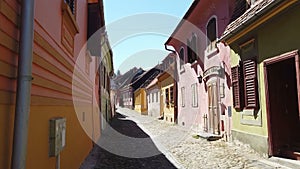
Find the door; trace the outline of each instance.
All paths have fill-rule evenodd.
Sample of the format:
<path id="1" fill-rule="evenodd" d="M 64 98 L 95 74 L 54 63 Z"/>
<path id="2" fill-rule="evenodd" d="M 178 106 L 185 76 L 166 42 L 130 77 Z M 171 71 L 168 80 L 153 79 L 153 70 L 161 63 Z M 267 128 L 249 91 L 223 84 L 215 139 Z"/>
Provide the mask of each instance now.
<path id="1" fill-rule="evenodd" d="M 218 97 L 217 82 L 212 82 L 208 87 L 208 106 L 209 112 L 208 116 L 209 120 L 208 119 L 209 125 L 209 132 L 213 134 L 220 134 L 220 119 L 219 110 Z"/>
<path id="2" fill-rule="evenodd" d="M 298 94 L 296 72 L 295 58 L 293 57 L 282 61 L 267 65 L 266 67 L 268 90 L 268 100 L 269 132 L 271 152 L 269 153 L 272 155 L 293 158 L 295 152 L 300 152 L 300 132 L 299 121 Z"/>

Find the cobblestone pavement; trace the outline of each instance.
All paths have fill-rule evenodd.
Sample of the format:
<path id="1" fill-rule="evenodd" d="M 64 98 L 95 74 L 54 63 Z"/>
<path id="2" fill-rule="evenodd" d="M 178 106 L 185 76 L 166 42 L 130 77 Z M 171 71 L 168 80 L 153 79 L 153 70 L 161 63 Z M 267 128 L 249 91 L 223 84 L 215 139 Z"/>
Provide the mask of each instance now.
<path id="1" fill-rule="evenodd" d="M 165 169 L 174 169 L 176 168 L 156 147 L 149 136 L 136 125 L 136 123 L 130 120 L 124 120 L 125 117 L 119 114 L 117 114 L 113 119 L 110 124 L 111 128 L 124 136 L 128 136 L 131 138 L 137 138 L 138 142 L 134 140 L 132 142 L 128 142 L 127 138 L 123 137 L 120 139 L 115 139 L 116 135 L 109 135 L 114 132 L 109 129 L 103 131 L 102 136 L 103 140 L 100 139 L 99 143 L 100 147 L 96 144 L 85 161 L 79 169 L 144 169 L 156 169 L 160 168 Z M 130 157 L 135 154 L 137 158 Z M 147 155 L 147 152 L 151 152 L 153 156 L 151 154 Z M 146 157 L 141 156 L 146 154 Z M 146 152 L 145 150 L 150 150 Z M 138 158 L 139 156 L 143 158 Z M 142 155 L 138 154 L 141 153 Z"/>
<path id="2" fill-rule="evenodd" d="M 143 116 L 132 110 L 119 108 L 117 112 L 121 113 L 117 116 L 123 116 L 126 120 L 122 120 L 118 117 L 114 118 L 111 124 L 114 130 L 131 137 L 142 138 L 147 138 L 151 137 L 151 141 L 144 144 L 141 142 L 142 147 L 135 145 L 136 147 L 128 146 L 129 154 L 134 151 L 144 149 L 149 146 L 154 156 L 145 158 L 133 158 L 123 157 L 107 151 L 97 146 L 92 151 L 89 156 L 83 164 L 81 169 L 114 168 L 176 168 L 198 169 L 205 168 L 209 169 L 222 168 L 239 168 L 260 169 L 287 168 L 271 161 L 266 158 L 256 153 L 248 146 L 237 141 L 229 142 L 225 142 L 221 140 L 213 141 L 208 141 L 205 139 L 191 137 L 195 134 L 193 130 L 176 125 L 167 123 L 163 121 L 147 116 Z M 116 140 L 109 137 L 110 140 Z M 119 143 L 114 145 L 118 147 Z M 159 154 L 161 152 L 164 154 Z"/>

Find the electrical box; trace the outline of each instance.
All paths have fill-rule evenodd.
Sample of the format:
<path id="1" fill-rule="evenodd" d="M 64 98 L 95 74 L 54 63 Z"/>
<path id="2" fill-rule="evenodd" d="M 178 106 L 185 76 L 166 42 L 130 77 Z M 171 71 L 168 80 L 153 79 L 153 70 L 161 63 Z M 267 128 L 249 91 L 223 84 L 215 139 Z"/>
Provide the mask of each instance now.
<path id="1" fill-rule="evenodd" d="M 64 149 L 66 141 L 66 119 L 61 117 L 57 117 L 59 118 L 54 118 L 50 119 L 49 123 L 50 123 L 49 142 L 49 155 L 50 157 L 54 157 L 56 156 Z"/>

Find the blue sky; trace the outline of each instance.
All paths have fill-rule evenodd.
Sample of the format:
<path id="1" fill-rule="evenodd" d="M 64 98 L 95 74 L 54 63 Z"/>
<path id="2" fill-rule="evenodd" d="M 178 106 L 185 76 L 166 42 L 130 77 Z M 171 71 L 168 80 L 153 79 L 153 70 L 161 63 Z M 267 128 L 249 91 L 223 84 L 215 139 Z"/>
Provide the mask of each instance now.
<path id="1" fill-rule="evenodd" d="M 119 69 L 123 73 L 135 66 L 147 69 L 152 67 L 160 62 L 168 53 L 164 48 L 164 44 L 190 6 L 193 0 L 104 0 L 104 12 L 108 35 L 112 48 L 114 56 L 114 66 L 115 72 Z"/>

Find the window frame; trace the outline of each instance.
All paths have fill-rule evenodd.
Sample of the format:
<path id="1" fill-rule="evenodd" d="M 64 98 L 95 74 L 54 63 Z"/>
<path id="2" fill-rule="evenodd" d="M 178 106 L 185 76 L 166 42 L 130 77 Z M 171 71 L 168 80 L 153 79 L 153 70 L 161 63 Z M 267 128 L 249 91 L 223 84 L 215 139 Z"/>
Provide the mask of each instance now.
<path id="1" fill-rule="evenodd" d="M 214 50 L 215 48 L 216 50 L 216 42 L 218 38 L 218 23 L 217 16 L 214 15 L 210 17 L 206 25 L 206 51 L 209 52 Z M 215 38 L 212 42 L 212 40 L 210 40 L 208 33 L 209 35 L 209 31 L 210 29 L 208 27 L 210 23 L 213 20 L 215 20 Z"/>
<path id="2" fill-rule="evenodd" d="M 182 69 L 183 71 L 184 67 L 183 65 L 185 64 L 185 52 L 184 47 L 181 47 L 179 51 L 179 60 L 180 64 L 179 62 L 180 68 L 181 71 Z"/>
<path id="3" fill-rule="evenodd" d="M 192 93 L 192 107 L 198 107 L 198 87 L 197 83 L 195 83 L 191 85 Z"/>
<path id="4" fill-rule="evenodd" d="M 174 87 L 172 86 L 170 86 L 169 91 L 170 103 L 171 107 L 174 107 Z"/>
<path id="5" fill-rule="evenodd" d="M 233 104 L 234 108 L 241 111 L 247 109 L 251 109 L 258 110 L 259 108 L 259 103 L 258 82 L 258 73 L 257 58 L 257 54 L 258 52 L 254 37 L 253 39 L 247 41 L 239 46 L 240 50 L 240 54 L 241 60 L 237 66 L 239 67 L 239 79 L 234 79 L 234 67 L 231 68 L 232 71 L 231 75 L 232 79 L 232 86 Z M 238 80 L 239 86 L 239 98 L 236 98 L 236 96 L 234 92 L 236 90 L 234 85 Z M 240 105 L 237 105 L 235 101 L 235 100 L 239 99 Z"/>
<path id="6" fill-rule="evenodd" d="M 194 33 L 192 33 L 191 40 L 187 39 L 187 47 L 188 53 L 187 55 L 188 59 L 188 63 L 192 64 L 197 61 L 198 57 L 196 56 L 198 56 L 197 52 L 198 54 L 198 48 L 197 46 L 198 42 L 197 38 L 198 39 L 197 35 Z"/>
<path id="7" fill-rule="evenodd" d="M 151 96 L 152 99 L 152 103 L 154 103 L 154 93 L 152 93 Z"/>
<path id="8" fill-rule="evenodd" d="M 244 91 L 243 90 L 243 85 L 244 83 L 242 77 L 242 71 L 241 64 L 240 64 L 236 66 L 231 68 L 232 82 L 232 90 L 233 102 L 233 106 L 235 109 L 239 109 L 239 110 L 244 108 L 244 104 L 243 95 Z M 237 96 L 238 98 L 235 97 Z M 237 92 L 239 93 L 236 93 Z"/>
<path id="9" fill-rule="evenodd" d="M 166 88 L 165 91 L 165 102 L 167 107 L 169 107 L 170 103 L 169 98 L 169 88 Z"/>
<path id="10" fill-rule="evenodd" d="M 185 87 L 181 87 L 181 106 L 184 107 L 185 107 Z"/>

